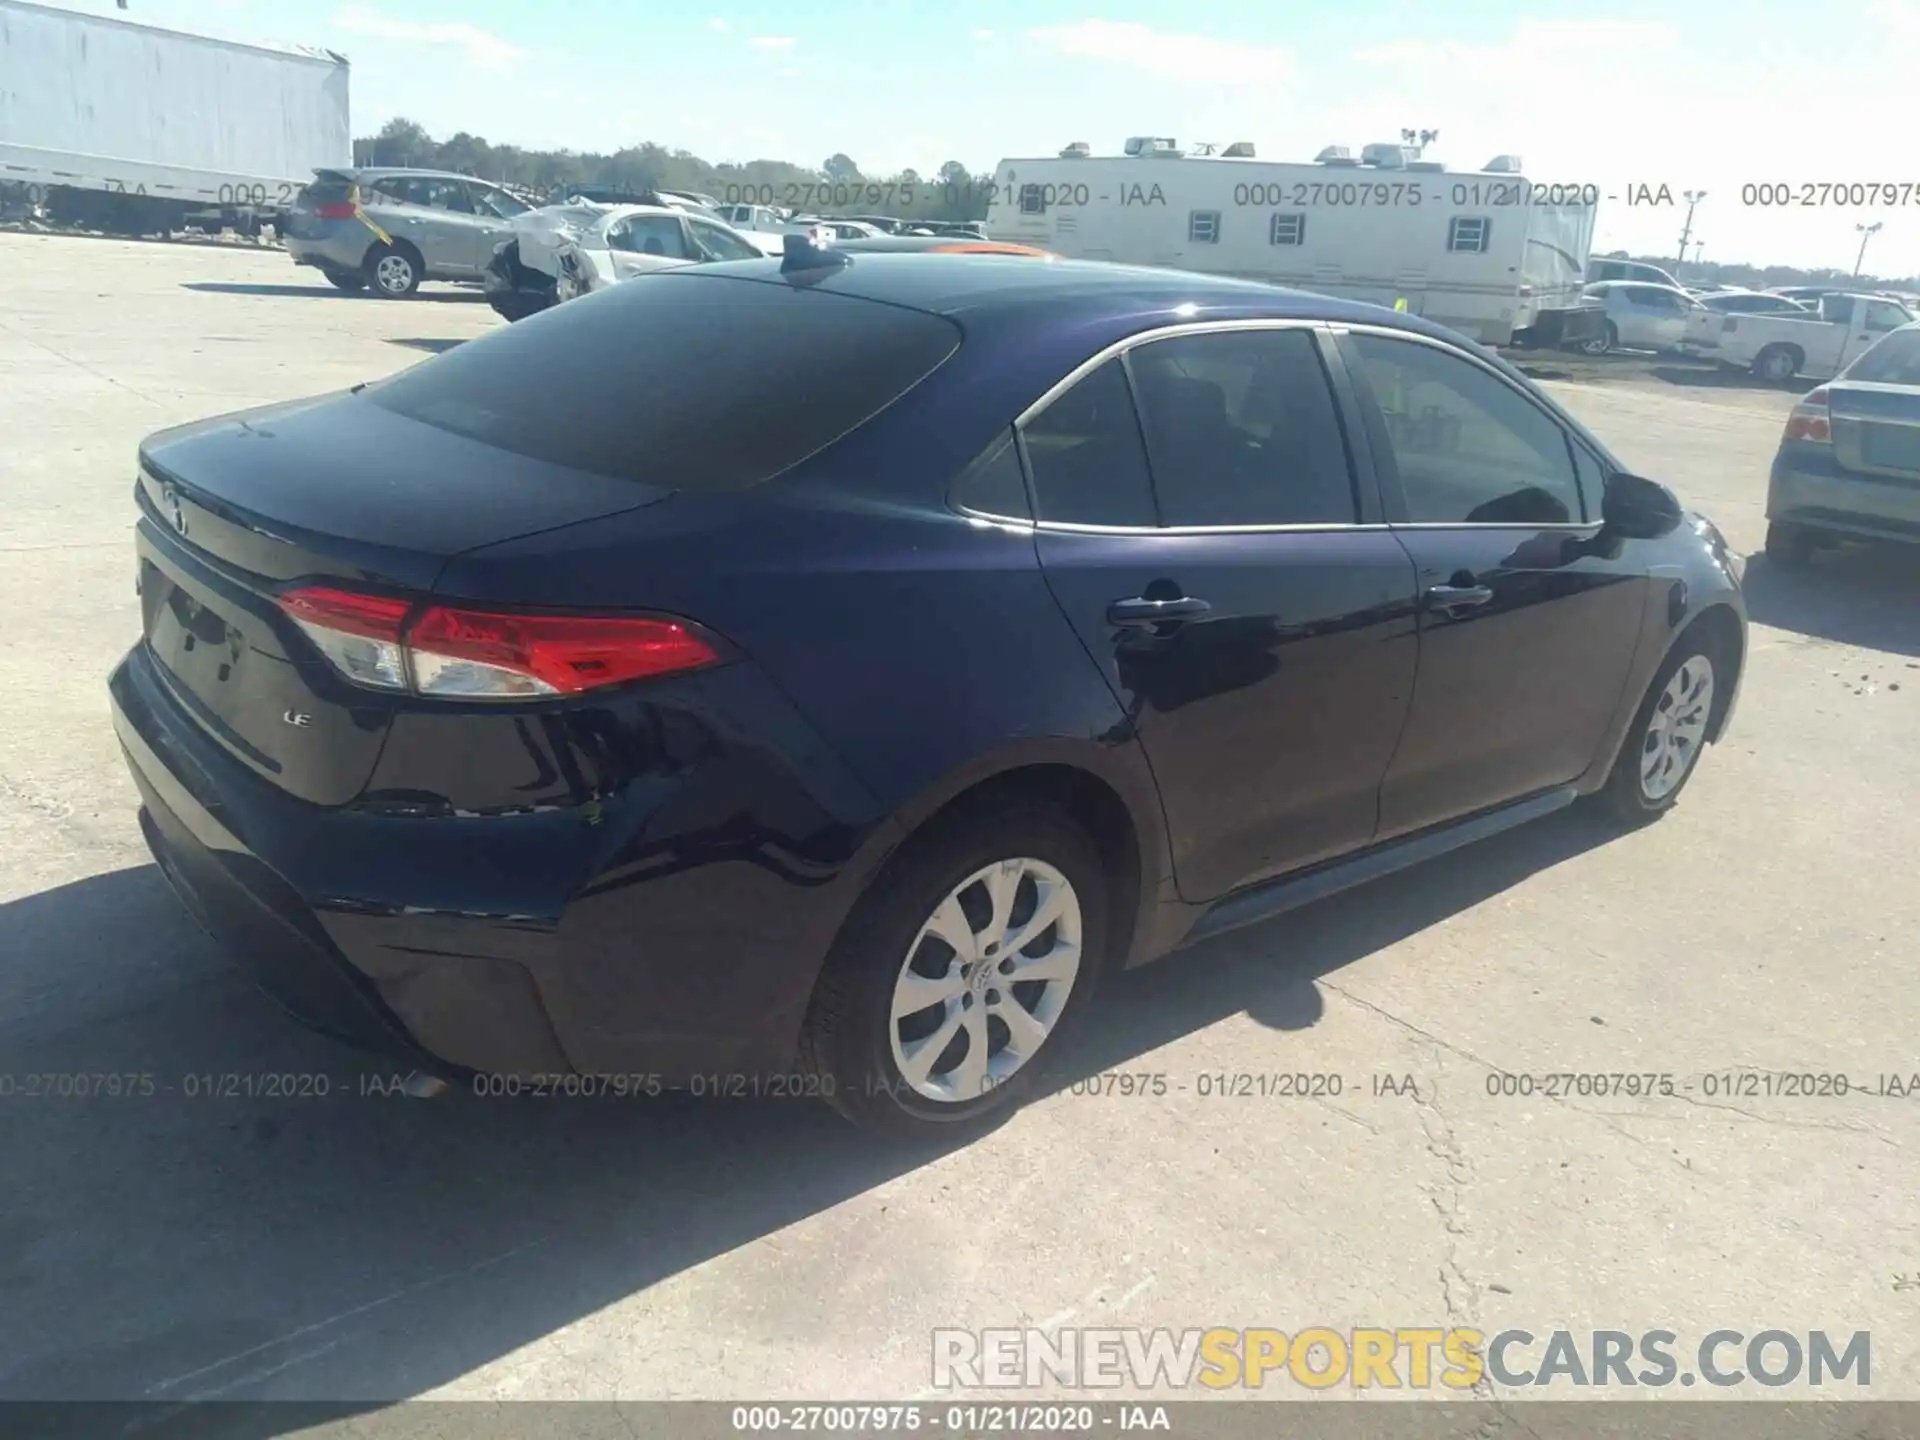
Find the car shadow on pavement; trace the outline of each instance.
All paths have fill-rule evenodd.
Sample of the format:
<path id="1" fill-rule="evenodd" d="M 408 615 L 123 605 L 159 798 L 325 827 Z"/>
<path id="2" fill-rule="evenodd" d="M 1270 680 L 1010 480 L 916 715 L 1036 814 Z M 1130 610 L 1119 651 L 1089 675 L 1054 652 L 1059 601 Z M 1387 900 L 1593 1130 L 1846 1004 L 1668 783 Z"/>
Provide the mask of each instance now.
<path id="1" fill-rule="evenodd" d="M 461 339 L 449 338 L 408 337 L 390 339 L 388 343 L 437 355 L 445 353 L 466 342 Z"/>
<path id="2" fill-rule="evenodd" d="M 311 285 L 276 284 L 204 281 L 200 282 L 181 282 L 182 288 L 204 293 L 210 293 L 365 301 L 382 299 L 365 291 L 343 291 L 324 282 Z M 444 303 L 477 303 L 485 301 L 484 293 L 476 288 L 447 287 L 432 290 L 422 289 L 406 299 L 410 302 L 421 301 Z"/>
<path id="3" fill-rule="evenodd" d="M 674 1276 L 871 1190 L 942 1156 L 949 1146 L 892 1147 L 870 1140 L 814 1101 L 483 1099 L 461 1086 L 429 1101 L 389 1093 L 394 1067 L 310 1033 L 280 1012 L 186 919 L 153 865 L 88 878 L 0 906 L 0 1066 L 16 1093 L 0 1105 L 0 1151 L 10 1176 L 0 1203 L 0 1400 L 326 1400 L 346 1396 L 366 1410 L 440 1387 Z M 1613 833 L 1583 812 L 1570 812 L 1115 978 L 1044 1079 L 1049 1090 L 1111 1068 L 1236 1013 L 1285 1032 L 1312 1026 L 1323 1012 L 1320 978 L 1589 848 Z M 286 1413 L 239 1407 L 147 1414 L 142 1434 L 258 1437 L 285 1432 Z M 70 1076 L 87 1095 L 21 1095 L 24 1076 L 45 1090 Z M 862 1224 L 909 1226 L 878 1209 Z"/>
<path id="4" fill-rule="evenodd" d="M 1779 392 L 1801 388 L 1811 388 L 1811 383 L 1776 384 L 1761 380 L 1748 371 L 1731 367 L 1713 366 L 1685 366 L 1674 364 L 1660 364 L 1653 367 L 1650 374 L 1668 384 L 1681 387 Z"/>
<path id="5" fill-rule="evenodd" d="M 1804 567 L 1782 567 L 1760 552 L 1751 558 L 1742 582 L 1751 623 L 1849 645 L 1907 656 L 1920 656 L 1920 551 L 1905 545 L 1847 543 L 1833 549 L 1818 551 Z"/>

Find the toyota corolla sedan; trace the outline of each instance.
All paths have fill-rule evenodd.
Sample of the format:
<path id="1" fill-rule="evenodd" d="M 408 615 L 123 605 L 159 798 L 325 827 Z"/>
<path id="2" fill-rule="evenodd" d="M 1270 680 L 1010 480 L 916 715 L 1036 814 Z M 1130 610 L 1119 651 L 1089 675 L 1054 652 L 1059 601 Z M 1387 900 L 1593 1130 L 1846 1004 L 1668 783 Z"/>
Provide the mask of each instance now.
<path id="1" fill-rule="evenodd" d="M 1747 649 L 1738 569 L 1721 537 L 1491 353 L 1417 316 L 1225 278 L 992 254 L 845 254 L 795 236 L 784 257 L 679 268 L 582 298 L 370 385 L 160 432 L 139 448 L 137 549 L 144 631 L 109 682 L 148 844 L 189 910 L 308 1023 L 455 1077 L 580 1075 L 583 1086 L 817 1095 L 882 1133 L 957 1135 L 1008 1113 L 1112 973 L 1586 800 L 1634 823 L 1671 809 L 1732 713 Z"/>

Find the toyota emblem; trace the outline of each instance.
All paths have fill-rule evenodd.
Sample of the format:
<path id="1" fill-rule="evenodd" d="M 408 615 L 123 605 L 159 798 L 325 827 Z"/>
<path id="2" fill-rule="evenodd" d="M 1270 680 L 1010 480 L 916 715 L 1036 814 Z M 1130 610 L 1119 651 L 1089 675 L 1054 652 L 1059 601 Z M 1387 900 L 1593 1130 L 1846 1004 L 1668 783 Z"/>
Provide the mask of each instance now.
<path id="1" fill-rule="evenodd" d="M 184 536 L 188 531 L 188 520 L 180 497 L 174 486 L 168 484 L 163 486 L 162 496 L 165 510 L 175 531 Z"/>

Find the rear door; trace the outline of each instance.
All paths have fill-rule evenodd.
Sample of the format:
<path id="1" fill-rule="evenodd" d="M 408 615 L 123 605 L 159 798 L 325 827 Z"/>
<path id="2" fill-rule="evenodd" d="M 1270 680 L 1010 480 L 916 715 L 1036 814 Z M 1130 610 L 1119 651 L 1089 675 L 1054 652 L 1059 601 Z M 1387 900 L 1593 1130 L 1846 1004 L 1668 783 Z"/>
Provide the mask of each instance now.
<path id="1" fill-rule="evenodd" d="M 1318 330 L 1305 325 L 1168 332 L 1105 362 L 1021 423 L 1021 443 L 1037 510 L 1037 550 L 1053 593 L 1129 715 L 1160 785 L 1181 895 L 1194 902 L 1367 844 L 1376 830 L 1379 786 L 1408 708 L 1415 665 L 1414 571 L 1405 550 L 1379 522 L 1378 496 L 1360 491 Z"/>
<path id="2" fill-rule="evenodd" d="M 471 195 L 464 182 L 438 176 L 391 176 L 377 182 L 377 192 L 392 202 L 380 207 L 379 224 L 397 239 L 405 239 L 418 249 L 432 277 L 476 275 L 491 253 L 490 244 L 483 256 L 481 248 L 485 232 L 475 215 Z"/>
<path id="3" fill-rule="evenodd" d="M 1422 337 L 1353 327 L 1340 340 L 1364 419 L 1389 522 L 1416 562 L 1421 600 L 1419 671 L 1410 716 L 1381 792 L 1381 840 L 1572 781 L 1588 769 L 1627 680 L 1648 591 L 1646 562 L 1635 544 L 1603 536 L 1598 518 L 1604 470 L 1601 460 L 1518 384 L 1461 349 Z"/>

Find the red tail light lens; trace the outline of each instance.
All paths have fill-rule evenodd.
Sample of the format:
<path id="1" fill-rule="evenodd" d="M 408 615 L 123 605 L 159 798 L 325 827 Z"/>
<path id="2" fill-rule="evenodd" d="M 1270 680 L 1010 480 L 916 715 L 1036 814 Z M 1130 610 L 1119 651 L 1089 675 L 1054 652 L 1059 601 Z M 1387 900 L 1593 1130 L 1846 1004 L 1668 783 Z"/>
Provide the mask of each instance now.
<path id="1" fill-rule="evenodd" d="M 1828 405 L 1829 394 L 1826 388 L 1819 388 L 1805 396 L 1790 413 L 1785 430 L 1785 439 L 1819 443 L 1831 443 L 1831 425 Z"/>
<path id="2" fill-rule="evenodd" d="M 514 615 L 437 607 L 427 610 L 409 627 L 407 638 L 417 693 L 455 697 L 508 698 L 577 694 L 613 685 L 698 669 L 717 663 L 720 657 L 712 647 L 680 623 L 662 619 Z"/>
<path id="3" fill-rule="evenodd" d="M 316 206 L 314 212 L 318 219 L 353 219 L 358 213 L 358 205 L 353 201 L 325 202 Z"/>
<path id="4" fill-rule="evenodd" d="M 449 698 L 506 700 L 574 695 L 639 680 L 692 671 L 721 662 L 717 649 L 687 624 L 666 618 L 520 614 L 431 605 L 413 617 L 415 602 L 324 587 L 305 587 L 282 594 L 279 605 L 347 679 L 372 687 Z"/>

